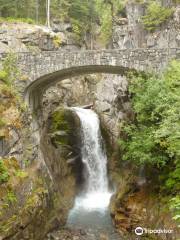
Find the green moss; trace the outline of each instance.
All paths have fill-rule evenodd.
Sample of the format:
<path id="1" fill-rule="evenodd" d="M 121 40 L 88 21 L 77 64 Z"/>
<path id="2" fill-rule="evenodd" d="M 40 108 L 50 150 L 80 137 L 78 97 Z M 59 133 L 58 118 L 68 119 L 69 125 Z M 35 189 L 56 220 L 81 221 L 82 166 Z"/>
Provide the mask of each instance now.
<path id="1" fill-rule="evenodd" d="M 72 129 L 71 119 L 68 111 L 63 109 L 61 109 L 59 110 L 54 112 L 52 116 L 52 126 L 51 131 L 53 134 L 53 141 L 57 144 L 64 145 L 68 145 L 69 141 L 69 136 L 67 136 L 71 133 Z M 59 133 L 59 132 L 63 133 L 62 135 L 60 134 Z"/>
<path id="2" fill-rule="evenodd" d="M 52 116 L 52 130 L 53 132 L 59 130 L 63 130 L 68 132 L 70 130 L 69 127 L 68 123 L 66 119 L 66 115 L 64 110 L 61 110 L 54 112 Z"/>

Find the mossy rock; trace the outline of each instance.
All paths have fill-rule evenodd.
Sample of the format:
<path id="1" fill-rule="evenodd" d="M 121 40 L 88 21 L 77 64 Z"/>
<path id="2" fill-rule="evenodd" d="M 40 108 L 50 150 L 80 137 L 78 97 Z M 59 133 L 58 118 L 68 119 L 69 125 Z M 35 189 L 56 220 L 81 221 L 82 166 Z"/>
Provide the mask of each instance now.
<path id="1" fill-rule="evenodd" d="M 78 118 L 71 109 L 60 108 L 54 111 L 49 119 L 48 125 L 50 132 L 51 137 L 52 139 L 52 143 L 56 145 L 73 145 L 73 140 L 76 136 L 78 133 L 78 126 L 80 126 L 80 123 Z"/>

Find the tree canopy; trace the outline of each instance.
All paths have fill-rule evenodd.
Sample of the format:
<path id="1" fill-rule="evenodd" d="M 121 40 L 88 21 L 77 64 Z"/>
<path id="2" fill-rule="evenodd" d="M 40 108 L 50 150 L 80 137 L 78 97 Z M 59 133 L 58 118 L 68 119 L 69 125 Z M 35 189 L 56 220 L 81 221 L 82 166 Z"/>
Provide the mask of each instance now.
<path id="1" fill-rule="evenodd" d="M 88 37 L 91 41 L 94 35 L 99 31 L 98 35 L 103 42 L 107 43 L 111 37 L 112 29 L 113 16 L 117 14 L 121 10 L 124 5 L 124 0 L 83 0 L 85 1 L 77 0 L 51 0 L 47 1 L 43 0 L 0 0 L 0 17 L 6 18 L 17 19 L 17 18 L 31 21 L 40 24 L 47 24 L 47 15 L 48 1 L 50 4 L 50 12 L 51 20 L 55 19 L 64 22 L 71 22 L 73 30 L 79 40 L 84 41 Z M 97 25 L 100 26 L 98 30 L 96 29 Z"/>

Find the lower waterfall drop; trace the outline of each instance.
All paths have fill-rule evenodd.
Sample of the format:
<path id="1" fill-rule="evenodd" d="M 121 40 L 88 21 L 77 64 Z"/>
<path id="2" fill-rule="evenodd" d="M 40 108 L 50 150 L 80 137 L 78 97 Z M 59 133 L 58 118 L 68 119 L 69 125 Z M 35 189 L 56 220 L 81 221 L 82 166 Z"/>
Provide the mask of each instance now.
<path id="1" fill-rule="evenodd" d="M 75 107 L 76 108 L 72 108 L 79 117 L 81 125 L 81 137 L 82 141 L 81 148 L 81 157 L 84 167 L 83 173 L 85 181 L 84 187 L 80 194 L 76 197 L 74 207 L 70 211 L 67 222 L 67 225 L 70 226 L 96 228 L 105 228 L 108 226 L 112 226 L 111 219 L 109 212 L 108 207 L 112 193 L 108 190 L 107 164 L 107 158 L 106 153 L 104 147 L 100 129 L 100 122 L 97 114 L 93 111 L 89 109 L 84 109 Z"/>

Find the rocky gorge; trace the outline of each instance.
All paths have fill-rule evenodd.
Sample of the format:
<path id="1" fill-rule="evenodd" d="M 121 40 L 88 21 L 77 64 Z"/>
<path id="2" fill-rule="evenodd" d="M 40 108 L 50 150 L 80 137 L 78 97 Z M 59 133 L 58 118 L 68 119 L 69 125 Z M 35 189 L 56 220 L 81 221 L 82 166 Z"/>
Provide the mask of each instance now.
<path id="1" fill-rule="evenodd" d="M 122 134 L 121 127 L 124 122 L 133 121 L 136 117 L 133 108 L 129 89 L 130 79 L 128 75 L 107 73 L 95 73 L 79 75 L 74 75 L 56 82 L 54 85 L 50 85 L 43 93 L 41 101 L 41 108 L 34 112 L 23 102 L 21 89 L 27 82 L 28 76 L 24 75 L 17 67 L 15 54 L 27 52 L 34 55 L 54 51 L 61 52 L 86 51 L 85 49 L 91 46 L 89 41 L 80 44 L 74 36 L 71 24 L 53 20 L 51 30 L 44 27 L 23 23 L 10 23 L 6 22 L 0 23 L 0 50 L 5 54 L 9 53 L 7 62 L 3 57 L 1 63 L 1 69 L 15 79 L 12 86 L 8 85 L 4 76 L 0 76 L 0 114 L 3 121 L 0 121 L 0 174 L 4 177 L 0 181 L 0 239 L 28 239 L 32 240 L 49 239 L 98 240 L 102 239 L 136 239 L 134 229 L 138 226 L 154 229 L 173 229 L 173 235 L 166 234 L 158 235 L 146 234 L 142 239 L 178 239 L 178 228 L 176 223 L 172 218 L 171 213 L 160 197 L 157 189 L 158 181 L 157 176 L 159 171 L 148 166 L 139 167 L 129 162 L 120 161 L 122 154 L 119 148 L 118 140 Z M 83 167 L 80 150 L 82 142 L 80 134 L 80 120 L 70 107 L 92 108 L 99 115 L 102 134 L 106 148 L 108 160 L 107 164 L 109 184 L 114 193 L 111 199 L 110 209 L 114 230 L 110 238 L 105 231 L 100 233 L 82 229 L 69 229 L 66 224 L 69 211 L 73 206 L 75 197 L 83 184 Z M 140 2 L 128 1 L 125 7 L 125 14 L 114 19 L 112 40 L 106 47 L 110 49 L 132 50 L 147 48 L 151 50 L 173 48 L 178 50 L 180 46 L 180 6 L 172 1 L 162 0 L 163 6 L 174 6 L 173 16 L 152 33 L 143 28 L 140 19 L 146 9 Z M 94 51 L 105 47 L 95 38 L 94 45 Z M 146 59 L 139 59 L 143 64 Z"/>

